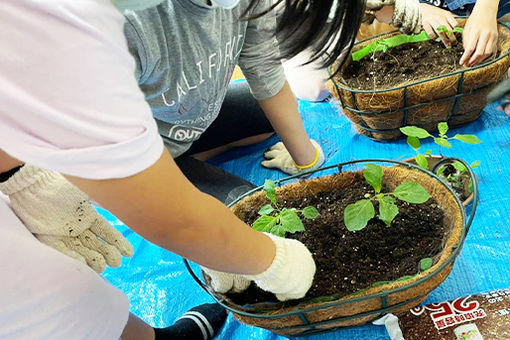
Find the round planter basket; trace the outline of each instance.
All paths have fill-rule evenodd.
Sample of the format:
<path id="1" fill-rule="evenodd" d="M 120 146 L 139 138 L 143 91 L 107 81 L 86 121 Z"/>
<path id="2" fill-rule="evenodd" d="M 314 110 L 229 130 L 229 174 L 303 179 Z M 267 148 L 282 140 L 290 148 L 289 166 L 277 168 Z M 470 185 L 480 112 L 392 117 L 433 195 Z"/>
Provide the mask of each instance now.
<path id="1" fill-rule="evenodd" d="M 445 182 L 433 173 L 412 164 L 390 160 L 374 159 L 345 162 L 306 173 L 305 175 L 321 173 L 328 175 L 311 179 L 295 181 L 299 176 L 292 176 L 276 181 L 276 196 L 282 198 L 302 198 L 312 196 L 320 192 L 326 192 L 334 190 L 348 190 L 355 178 L 359 178 L 363 163 L 384 163 L 383 172 L 383 183 L 391 190 L 404 182 L 413 181 L 422 185 L 431 195 L 444 212 L 443 223 L 447 230 L 442 240 L 443 248 L 433 259 L 433 266 L 407 280 L 398 280 L 371 286 L 349 295 L 340 297 L 333 296 L 310 299 L 305 298 L 291 303 L 273 302 L 239 305 L 235 303 L 226 295 L 214 292 L 207 284 L 207 277 L 203 275 L 205 282 L 194 273 L 186 259 L 185 263 L 190 273 L 203 289 L 228 310 L 241 322 L 263 328 L 284 336 L 304 336 L 331 331 L 341 328 L 365 324 L 387 313 L 405 311 L 424 301 L 432 290 L 445 280 L 452 268 L 455 259 L 460 251 L 475 214 L 478 200 L 477 180 L 471 169 L 462 159 L 449 158 L 465 164 L 473 180 L 474 194 L 473 204 L 468 218 L 459 199 Z M 237 199 L 230 207 L 235 214 L 241 218 L 249 210 L 267 201 L 261 185 Z M 343 171 L 348 168 L 354 171 Z M 285 185 L 289 180 L 294 182 Z"/>
<path id="2" fill-rule="evenodd" d="M 498 55 L 493 59 L 483 64 L 430 78 L 408 83 L 403 83 L 391 88 L 383 88 L 375 90 L 359 90 L 348 85 L 343 79 L 342 74 L 351 61 L 350 57 L 338 73 L 328 81 L 328 88 L 333 95 L 340 103 L 344 112 L 354 125 L 358 132 L 374 140 L 388 140 L 397 139 L 403 135 L 398 128 L 411 125 L 422 127 L 430 132 L 436 131 L 438 122 L 446 122 L 452 127 L 464 125 L 477 119 L 487 104 L 487 95 L 493 85 L 505 78 L 510 64 L 510 32 L 508 27 L 502 24 L 498 24 L 499 37 L 498 42 Z M 398 31 L 379 35 L 355 44 L 352 51 L 356 51 L 377 40 L 397 35 Z M 461 27 L 465 24 L 466 19 L 457 19 Z M 332 66 L 331 73 L 335 72 L 338 67 L 338 63 Z"/>

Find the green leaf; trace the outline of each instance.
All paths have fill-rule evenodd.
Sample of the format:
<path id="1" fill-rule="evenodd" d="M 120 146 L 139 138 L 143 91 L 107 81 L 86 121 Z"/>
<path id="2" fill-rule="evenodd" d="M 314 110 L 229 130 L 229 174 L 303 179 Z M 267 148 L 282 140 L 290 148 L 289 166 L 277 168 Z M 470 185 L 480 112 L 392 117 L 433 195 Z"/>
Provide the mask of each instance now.
<path id="1" fill-rule="evenodd" d="M 388 227 L 392 224 L 391 223 L 395 217 L 399 212 L 399 210 L 397 206 L 385 198 L 389 198 L 393 199 L 392 197 L 386 196 L 379 200 L 379 217 Z"/>
<path id="2" fill-rule="evenodd" d="M 480 161 L 476 160 L 478 161 L 475 161 L 469 166 L 474 169 L 475 168 L 479 167 L 480 163 Z"/>
<path id="3" fill-rule="evenodd" d="M 444 171 L 448 168 L 445 166 L 441 166 L 443 167 L 439 168 L 437 172 L 436 173 L 439 177 L 443 172 L 444 174 Z"/>
<path id="4" fill-rule="evenodd" d="M 271 232 L 271 230 L 276 224 L 278 220 L 278 218 L 272 216 L 264 215 L 260 217 L 253 223 L 253 229 L 254 229 L 261 232 Z"/>
<path id="5" fill-rule="evenodd" d="M 452 32 L 455 33 L 463 33 L 464 31 L 463 27 L 456 27 L 454 28 L 453 28 Z"/>
<path id="6" fill-rule="evenodd" d="M 427 170 L 429 169 L 429 166 L 427 158 L 423 155 L 419 154 L 417 154 L 415 158 L 416 163 L 421 167 Z"/>
<path id="7" fill-rule="evenodd" d="M 407 202 L 416 204 L 420 204 L 425 202 L 431 197 L 424 187 L 417 183 L 413 182 L 407 182 L 400 185 L 394 190 L 393 195 L 399 199 Z"/>
<path id="8" fill-rule="evenodd" d="M 369 220 L 375 216 L 375 210 L 373 205 L 370 200 L 361 200 L 353 204 L 349 204 L 344 211 L 344 222 L 346 226 L 349 231 L 357 231 L 363 229 L 367 224 Z"/>
<path id="9" fill-rule="evenodd" d="M 421 144 L 418 138 L 413 136 L 408 136 L 407 138 L 407 142 L 409 146 L 411 146 L 414 150 L 418 150 L 420 148 Z"/>
<path id="10" fill-rule="evenodd" d="M 432 137 L 425 129 L 414 126 L 408 126 L 400 128 L 400 131 L 405 135 L 419 138 L 423 138 Z"/>
<path id="11" fill-rule="evenodd" d="M 266 179 L 264 185 L 264 190 L 267 197 L 273 204 L 276 204 L 275 184 L 272 180 Z"/>
<path id="12" fill-rule="evenodd" d="M 456 161 L 452 163 L 452 166 L 457 170 L 460 172 L 466 172 L 467 170 L 467 168 L 460 162 Z"/>
<path id="13" fill-rule="evenodd" d="M 274 225 L 269 232 L 274 235 L 281 237 L 285 237 L 286 231 L 282 225 L 281 223 L 278 223 Z"/>
<path id="14" fill-rule="evenodd" d="M 274 211 L 274 208 L 269 204 L 268 204 L 264 206 L 259 210 L 258 214 L 262 216 L 264 215 L 268 215 Z"/>
<path id="15" fill-rule="evenodd" d="M 440 134 L 441 135 L 445 135 L 448 130 L 448 124 L 445 122 L 440 122 L 438 125 L 438 130 Z"/>
<path id="16" fill-rule="evenodd" d="M 446 140 L 446 139 L 434 137 L 434 142 L 439 145 L 442 146 L 449 148 L 451 148 L 451 143 Z"/>
<path id="17" fill-rule="evenodd" d="M 468 185 L 468 189 L 470 193 L 473 193 L 474 190 L 472 178 L 470 178 Z"/>
<path id="18" fill-rule="evenodd" d="M 452 139 L 456 139 L 469 144 L 478 144 L 483 142 L 477 137 L 473 135 L 458 134 L 453 137 L 452 138 Z"/>
<path id="19" fill-rule="evenodd" d="M 317 218 L 320 214 L 316 208 L 312 206 L 306 206 L 302 211 L 303 216 L 308 219 L 313 219 Z"/>
<path id="20" fill-rule="evenodd" d="M 370 184 L 374 189 L 376 193 L 379 193 L 382 187 L 382 178 L 383 174 L 382 169 L 381 167 L 375 164 L 367 164 L 365 170 L 364 168 L 363 174 L 368 184 Z"/>
<path id="21" fill-rule="evenodd" d="M 431 258 L 424 258 L 420 260 L 420 271 L 425 271 L 432 267 L 433 263 L 433 259 Z"/>
<path id="22" fill-rule="evenodd" d="M 297 214 L 295 210 L 284 208 L 281 213 L 280 220 L 282 226 L 284 231 L 286 232 L 293 233 L 300 231 L 304 231 L 305 229 L 303 224 L 301 220 Z"/>
<path id="23" fill-rule="evenodd" d="M 449 31 L 446 27 L 445 25 L 440 25 L 442 26 L 438 26 L 436 29 L 436 31 L 440 32 L 449 33 Z"/>
<path id="24" fill-rule="evenodd" d="M 433 151 L 431 150 L 426 150 L 424 153 L 424 155 L 428 156 L 432 154 Z"/>

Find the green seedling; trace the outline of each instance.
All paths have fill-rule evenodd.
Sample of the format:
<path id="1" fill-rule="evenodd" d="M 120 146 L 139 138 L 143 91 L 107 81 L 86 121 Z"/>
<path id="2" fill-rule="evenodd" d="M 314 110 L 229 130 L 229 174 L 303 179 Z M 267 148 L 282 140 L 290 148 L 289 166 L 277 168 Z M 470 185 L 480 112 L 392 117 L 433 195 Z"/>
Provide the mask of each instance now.
<path id="1" fill-rule="evenodd" d="M 380 51 L 385 53 L 391 48 L 406 44 L 413 43 L 421 42 L 431 40 L 431 39 L 424 30 L 419 34 L 412 35 L 402 34 L 397 35 L 387 38 L 378 40 L 351 54 L 353 60 L 358 61 L 362 59 L 368 55 L 374 55 L 375 52 Z"/>
<path id="2" fill-rule="evenodd" d="M 436 31 L 444 33 L 448 35 L 455 34 L 453 33 L 458 33 L 462 34 L 463 32 L 463 28 L 461 27 L 456 27 L 449 31 L 445 25 L 441 25 L 436 28 Z M 438 38 L 437 37 L 436 41 L 440 41 L 442 39 Z"/>
<path id="3" fill-rule="evenodd" d="M 443 174 L 447 169 L 447 165 L 442 166 L 437 170 L 437 175 L 443 175 L 448 181 L 453 188 L 459 191 L 464 190 L 464 179 L 469 178 L 468 189 L 471 194 L 473 191 L 473 185 L 472 180 L 469 176 L 468 170 L 464 164 L 460 162 L 456 161 L 450 164 L 456 171 L 455 173 L 447 174 L 445 177 Z M 480 163 L 479 161 L 475 161 L 469 166 L 473 169 L 479 167 Z"/>
<path id="4" fill-rule="evenodd" d="M 406 44 L 423 42 L 428 41 L 433 39 L 424 31 L 423 31 L 418 34 L 414 34 L 410 35 L 406 34 L 400 34 L 387 38 L 378 40 L 351 54 L 353 61 L 358 61 L 369 55 L 373 56 L 376 52 L 381 51 L 385 53 L 391 48 Z M 457 27 L 450 31 L 443 24 L 436 29 L 439 32 L 443 32 L 448 35 L 456 33 L 462 33 L 464 28 Z M 440 37 L 435 40 L 440 42 Z"/>
<path id="5" fill-rule="evenodd" d="M 316 207 L 308 206 L 301 210 L 293 208 L 280 208 L 277 203 L 276 196 L 275 183 L 270 180 L 266 180 L 264 184 L 264 192 L 270 203 L 261 208 L 258 213 L 260 216 L 253 224 L 253 229 L 263 232 L 267 232 L 281 237 L 285 237 L 286 233 L 293 233 L 306 230 L 298 214 L 301 213 L 306 219 L 315 219 L 320 215 Z"/>
<path id="6" fill-rule="evenodd" d="M 394 218 L 398 215 L 399 211 L 398 206 L 395 204 L 397 199 L 410 203 L 419 204 L 426 202 L 431 197 L 424 187 L 417 183 L 413 182 L 408 182 L 398 185 L 393 192 L 385 193 L 381 193 L 382 186 L 383 172 L 381 167 L 375 164 L 367 164 L 363 172 L 364 177 L 368 184 L 372 186 L 375 192 L 374 196 L 369 193 L 364 194 L 365 199 L 360 200 L 355 203 L 348 205 L 344 211 L 344 223 L 349 231 L 357 231 L 363 229 L 371 219 L 375 217 L 375 209 L 372 201 L 376 200 L 379 204 L 379 211 L 378 218 L 384 222 L 389 227 Z"/>
<path id="7" fill-rule="evenodd" d="M 421 167 L 425 169 L 429 169 L 429 165 L 427 157 L 432 154 L 432 150 L 426 150 L 422 155 L 419 151 L 421 144 L 420 140 L 423 139 L 432 138 L 434 142 L 439 146 L 439 153 L 442 157 L 442 147 L 451 148 L 451 140 L 458 140 L 465 143 L 472 144 L 478 144 L 482 142 L 477 136 L 465 134 L 457 134 L 452 137 L 448 137 L 446 134 L 449 128 L 447 122 L 440 122 L 438 125 L 439 136 L 437 137 L 432 135 L 427 131 L 425 129 L 414 126 L 408 126 L 400 128 L 400 131 L 407 136 L 407 144 L 416 151 L 415 162 Z"/>

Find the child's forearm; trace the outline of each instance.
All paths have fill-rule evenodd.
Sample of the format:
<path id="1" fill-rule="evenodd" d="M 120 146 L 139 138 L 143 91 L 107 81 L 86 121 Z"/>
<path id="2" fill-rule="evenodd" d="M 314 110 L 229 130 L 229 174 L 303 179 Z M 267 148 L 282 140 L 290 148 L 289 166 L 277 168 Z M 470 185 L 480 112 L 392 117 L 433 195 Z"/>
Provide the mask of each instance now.
<path id="1" fill-rule="evenodd" d="M 306 165 L 312 163 L 316 156 L 316 151 L 304 129 L 299 111 L 296 99 L 290 88 L 289 84 L 285 82 L 284 86 L 280 92 L 271 98 L 263 100 L 259 102 L 271 124 L 279 136 L 295 162 L 300 165 Z"/>
<path id="2" fill-rule="evenodd" d="M 275 245 L 267 236 L 252 229 L 240 220 L 225 206 L 211 196 L 201 193 L 185 178 L 166 150 L 160 159 L 152 166 L 143 172 L 127 178 L 104 180 L 91 180 L 73 177 L 67 178 L 99 203 L 118 217 L 136 232 L 149 241 L 202 265 L 216 270 L 241 274 L 259 274 L 269 267 L 276 253 Z"/>

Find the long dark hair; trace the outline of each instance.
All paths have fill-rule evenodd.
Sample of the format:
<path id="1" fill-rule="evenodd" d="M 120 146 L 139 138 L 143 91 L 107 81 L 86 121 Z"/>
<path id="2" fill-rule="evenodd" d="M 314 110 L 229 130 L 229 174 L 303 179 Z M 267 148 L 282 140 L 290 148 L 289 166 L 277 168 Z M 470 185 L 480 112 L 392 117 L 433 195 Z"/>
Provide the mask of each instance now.
<path id="1" fill-rule="evenodd" d="M 276 33 L 280 44 L 282 58 L 289 59 L 308 48 L 313 52 L 309 63 L 319 60 L 322 67 L 327 67 L 331 65 L 344 53 L 344 60 L 351 49 L 360 26 L 365 7 L 365 0 L 275 0 L 274 5 L 262 13 L 257 13 L 252 17 L 259 17 L 266 14 L 277 7 L 279 11 Z M 261 0 L 252 0 L 245 15 L 260 4 Z"/>

